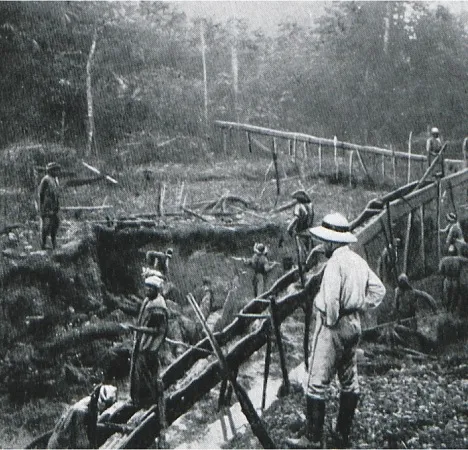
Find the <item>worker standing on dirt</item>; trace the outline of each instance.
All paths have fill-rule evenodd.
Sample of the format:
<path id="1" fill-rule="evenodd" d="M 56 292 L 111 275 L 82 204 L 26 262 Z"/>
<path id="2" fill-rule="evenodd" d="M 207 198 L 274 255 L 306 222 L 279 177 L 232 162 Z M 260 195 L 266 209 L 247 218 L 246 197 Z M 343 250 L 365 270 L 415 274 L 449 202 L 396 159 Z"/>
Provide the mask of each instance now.
<path id="1" fill-rule="evenodd" d="M 127 426 L 107 423 L 98 424 L 97 421 L 99 415 L 116 402 L 117 398 L 117 388 L 111 385 L 100 385 L 96 387 L 91 395 L 84 398 L 72 405 L 60 418 L 56 424 L 51 436 L 48 441 L 47 448 L 52 449 L 82 449 L 97 448 L 96 437 L 96 433 L 98 429 L 111 429 L 115 431 L 124 431 Z"/>
<path id="2" fill-rule="evenodd" d="M 214 297 L 213 292 L 211 279 L 208 277 L 203 277 L 202 282 L 203 296 L 199 303 L 200 309 L 206 321 L 213 310 L 214 301 Z"/>
<path id="3" fill-rule="evenodd" d="M 397 316 L 397 320 L 410 329 L 417 330 L 418 325 L 417 321 L 418 301 L 421 300 L 431 308 L 433 312 L 437 312 L 437 304 L 433 297 L 429 294 L 421 290 L 415 289 L 412 287 L 406 274 L 403 273 L 398 276 L 398 284 L 395 290 L 395 309 Z"/>
<path id="4" fill-rule="evenodd" d="M 461 256 L 450 255 L 442 258 L 439 263 L 439 273 L 444 277 L 443 282 L 443 298 L 446 309 L 450 312 L 455 312 L 458 310 L 462 310 L 463 306 L 463 301 L 464 295 L 462 294 L 461 281 L 462 271 L 468 267 L 468 258 Z"/>
<path id="5" fill-rule="evenodd" d="M 42 179 L 38 188 L 38 210 L 40 217 L 41 248 L 45 250 L 47 237 L 50 236 L 53 250 L 56 248 L 56 237 L 60 222 L 59 217 L 59 209 L 60 211 L 59 198 L 60 194 L 59 179 L 61 168 L 59 164 L 55 162 L 47 163 L 46 170 L 46 174 Z"/>
<path id="6" fill-rule="evenodd" d="M 447 254 L 450 254 L 452 256 L 459 254 L 458 247 L 461 243 L 465 243 L 465 241 L 461 227 L 456 213 L 450 212 L 446 216 L 448 223 L 447 227 L 440 232 L 447 232 L 446 244 L 446 248 Z"/>
<path id="7" fill-rule="evenodd" d="M 273 270 L 276 265 L 280 264 L 275 261 L 270 263 L 268 259 L 268 248 L 262 243 L 255 243 L 253 249 L 254 252 L 251 258 L 247 259 L 243 259 L 244 264 L 253 269 L 253 276 L 252 281 L 254 296 L 256 298 L 258 294 L 266 290 L 268 278 L 268 274 Z"/>
<path id="8" fill-rule="evenodd" d="M 161 273 L 166 281 L 169 279 L 169 263 L 173 256 L 173 248 L 169 248 L 165 251 L 167 252 L 151 251 L 146 252 L 146 260 L 147 268 L 144 269 L 143 274 L 145 278 L 145 274 L 150 275 L 152 274 L 151 270 L 155 270 Z"/>
<path id="9" fill-rule="evenodd" d="M 141 306 L 136 326 L 129 324 L 121 324 L 126 329 L 134 331 L 134 344 L 131 358 L 130 381 L 130 393 L 133 404 L 140 406 L 147 406 L 155 404 L 159 401 L 162 394 L 159 379 L 159 359 L 158 352 L 166 337 L 168 329 L 168 311 L 164 297 L 160 294 L 164 281 L 162 277 L 154 275 L 145 279 L 146 297 Z"/>
<path id="10" fill-rule="evenodd" d="M 296 238 L 296 241 L 299 247 L 301 262 L 303 262 L 312 248 L 312 240 L 308 230 L 313 224 L 314 216 L 314 210 L 312 202 L 308 194 L 303 190 L 298 190 L 292 194 L 292 198 L 297 201 L 293 211 L 293 218 L 287 227 L 287 231 L 289 235 Z"/>
<path id="11" fill-rule="evenodd" d="M 434 158 L 438 156 L 442 148 L 442 142 L 439 136 L 439 132 L 438 128 L 434 127 L 431 130 L 431 137 L 426 141 L 426 147 L 428 167 L 430 167 L 434 159 Z M 444 177 L 444 166 L 443 157 L 442 155 L 438 162 L 434 168 L 434 174 L 440 173 Z"/>
<path id="12" fill-rule="evenodd" d="M 377 262 L 377 274 L 380 279 L 384 282 L 394 285 L 394 281 L 396 277 L 397 272 L 397 268 L 400 260 L 400 251 L 402 248 L 402 238 L 395 238 L 393 244 L 390 244 L 382 250 Z"/>
<path id="13" fill-rule="evenodd" d="M 355 410 L 359 399 L 359 386 L 357 372 L 356 352 L 361 333 L 360 312 L 379 306 L 385 294 L 385 287 L 378 277 L 369 267 L 366 261 L 351 250 L 348 245 L 358 240 L 350 231 L 349 223 L 345 217 L 337 212 L 325 216 L 321 225 L 310 229 L 311 234 L 324 242 L 325 254 L 329 259 L 325 268 L 319 292 L 315 298 L 314 304 L 317 311 L 315 329 L 309 366 L 309 372 L 306 396 L 306 413 L 307 423 L 305 436 L 299 439 L 287 439 L 288 446 L 294 448 L 322 448 L 323 431 L 325 414 L 325 398 L 329 384 L 337 373 L 341 386 L 340 404 L 336 427 L 337 447 L 349 447 L 349 437 Z"/>

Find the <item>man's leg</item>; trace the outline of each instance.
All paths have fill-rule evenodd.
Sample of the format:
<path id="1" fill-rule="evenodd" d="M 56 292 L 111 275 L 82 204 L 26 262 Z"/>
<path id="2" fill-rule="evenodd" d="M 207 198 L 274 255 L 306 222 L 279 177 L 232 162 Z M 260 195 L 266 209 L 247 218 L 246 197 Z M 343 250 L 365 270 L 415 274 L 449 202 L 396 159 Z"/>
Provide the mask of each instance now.
<path id="1" fill-rule="evenodd" d="M 51 228 L 50 233 L 51 237 L 52 247 L 54 250 L 56 247 L 56 238 L 59 226 L 60 221 L 57 215 L 55 215 L 50 218 L 51 222 Z"/>
<path id="2" fill-rule="evenodd" d="M 47 237 L 49 233 L 50 221 L 49 217 L 44 216 L 40 218 L 40 227 L 41 245 L 41 249 L 45 250 L 46 246 L 46 243 Z"/>
<path id="3" fill-rule="evenodd" d="M 346 340 L 341 360 L 338 365 L 338 377 L 341 385 L 340 404 L 336 427 L 336 432 L 338 437 L 337 448 L 349 448 L 350 444 L 349 438 L 356 409 L 360 395 L 359 392 L 356 351 L 359 340 L 360 327 L 357 323 L 353 323 L 354 319 L 345 317 L 341 320 L 350 322 L 342 325 L 348 330 L 345 334 Z"/>
<path id="4" fill-rule="evenodd" d="M 309 376 L 306 397 L 306 414 L 307 420 L 306 435 L 299 439 L 288 439 L 286 442 L 290 448 L 321 448 L 323 444 L 323 431 L 325 415 L 325 398 L 329 384 L 335 373 L 335 368 L 336 349 L 334 343 L 334 331 L 324 326 L 320 314 L 317 314 L 316 327 L 313 340 L 311 357 L 309 365 Z"/>

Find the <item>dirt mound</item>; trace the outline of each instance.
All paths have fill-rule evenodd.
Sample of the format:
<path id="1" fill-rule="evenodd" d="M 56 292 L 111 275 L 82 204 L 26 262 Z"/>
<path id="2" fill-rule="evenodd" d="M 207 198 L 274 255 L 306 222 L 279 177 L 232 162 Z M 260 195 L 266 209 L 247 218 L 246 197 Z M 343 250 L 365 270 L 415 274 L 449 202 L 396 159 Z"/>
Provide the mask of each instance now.
<path id="1" fill-rule="evenodd" d="M 18 143 L 4 149 L 1 153 L 0 171 L 3 176 L 4 183 L 8 185 L 21 186 L 28 188 L 36 188 L 36 178 L 34 171 L 34 167 L 44 167 L 48 162 L 55 161 L 61 164 L 63 168 L 70 168 L 77 164 L 77 153 L 74 149 L 53 143 L 48 144 L 25 142 L 23 143 Z"/>

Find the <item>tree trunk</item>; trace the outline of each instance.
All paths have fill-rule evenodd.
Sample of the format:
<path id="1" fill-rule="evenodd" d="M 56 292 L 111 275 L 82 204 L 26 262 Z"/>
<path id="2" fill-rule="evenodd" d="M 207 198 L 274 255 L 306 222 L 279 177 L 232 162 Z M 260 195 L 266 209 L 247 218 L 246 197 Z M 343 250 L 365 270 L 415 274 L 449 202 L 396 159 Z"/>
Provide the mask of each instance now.
<path id="1" fill-rule="evenodd" d="M 88 129 L 86 155 L 90 155 L 91 153 L 95 130 L 94 117 L 93 103 L 92 90 L 91 77 L 92 65 L 96 48 L 97 36 L 97 31 L 95 29 L 92 43 L 88 57 L 86 68 L 86 81 L 87 103 Z"/>
<path id="2" fill-rule="evenodd" d="M 205 32 L 204 23 L 202 19 L 200 22 L 200 34 L 201 40 L 202 60 L 203 70 L 204 92 L 204 108 L 205 126 L 208 126 L 208 102 L 207 79 L 206 56 L 206 51 L 205 38 L 204 34 Z"/>

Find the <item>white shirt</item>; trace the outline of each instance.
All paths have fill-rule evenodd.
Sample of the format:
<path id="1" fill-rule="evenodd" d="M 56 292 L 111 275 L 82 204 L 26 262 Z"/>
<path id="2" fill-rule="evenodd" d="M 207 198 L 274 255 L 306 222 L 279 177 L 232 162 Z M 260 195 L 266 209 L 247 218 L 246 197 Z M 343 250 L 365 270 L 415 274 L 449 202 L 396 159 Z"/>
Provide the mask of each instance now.
<path id="1" fill-rule="evenodd" d="M 345 312 L 356 310 L 361 311 L 378 306 L 384 298 L 386 290 L 383 284 L 377 276 L 370 268 L 365 260 L 355 253 L 347 246 L 337 248 L 327 263 L 319 292 L 315 299 L 315 307 L 324 314 L 327 326 L 334 326 L 340 318 L 340 311 Z"/>

